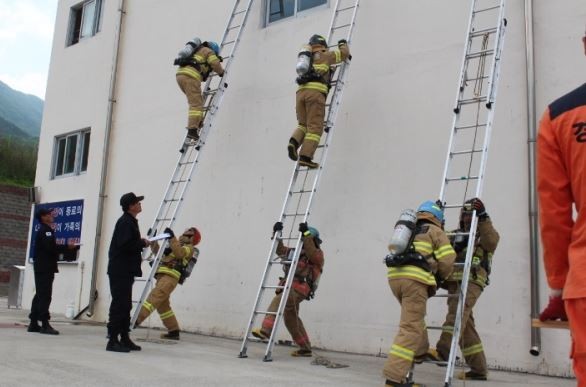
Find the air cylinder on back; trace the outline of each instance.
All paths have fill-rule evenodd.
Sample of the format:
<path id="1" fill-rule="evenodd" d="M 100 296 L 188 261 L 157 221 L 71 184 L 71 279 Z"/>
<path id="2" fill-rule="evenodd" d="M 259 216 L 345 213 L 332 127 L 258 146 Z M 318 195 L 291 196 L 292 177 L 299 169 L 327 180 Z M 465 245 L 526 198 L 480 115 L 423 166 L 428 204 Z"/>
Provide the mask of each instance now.
<path id="1" fill-rule="evenodd" d="M 406 209 L 401 214 L 395 226 L 393 234 L 389 243 L 388 248 L 391 254 L 394 255 L 403 253 L 407 248 L 416 225 L 417 216 L 415 211 L 411 209 Z"/>

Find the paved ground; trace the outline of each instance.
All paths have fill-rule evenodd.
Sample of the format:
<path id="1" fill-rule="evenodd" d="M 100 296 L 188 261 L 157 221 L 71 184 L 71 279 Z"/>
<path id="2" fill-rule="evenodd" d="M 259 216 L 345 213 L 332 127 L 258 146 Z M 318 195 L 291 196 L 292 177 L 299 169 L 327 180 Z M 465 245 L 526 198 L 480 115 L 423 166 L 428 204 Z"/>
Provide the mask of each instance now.
<path id="1" fill-rule="evenodd" d="M 182 334 L 181 342 L 166 342 L 158 339 L 159 331 L 140 329 L 132 335 L 136 342 L 143 347 L 143 351 L 124 354 L 105 352 L 105 327 L 92 324 L 72 324 L 60 316 L 55 316 L 53 326 L 62 332 L 58 337 L 26 332 L 26 311 L 6 309 L 6 298 L 0 298 L 0 386 L 109 386 L 178 386 L 244 386 L 248 387 L 283 386 L 307 387 L 328 386 L 360 387 L 365 386 L 383 386 L 381 371 L 385 359 L 374 357 L 319 351 L 315 351 L 333 362 L 348 364 L 348 368 L 333 369 L 318 365 L 310 365 L 311 359 L 289 357 L 290 347 L 276 346 L 274 353 L 274 361 L 270 363 L 262 362 L 263 349 L 260 344 L 250 344 L 248 359 L 237 358 L 240 347 L 240 341 L 196 335 Z M 490 373 L 490 382 L 454 382 L 453 387 L 508 387 L 541 386 L 574 387 L 577 383 L 573 380 L 494 371 Z M 417 366 L 417 380 L 429 387 L 443 387 L 443 369 L 433 365 Z"/>

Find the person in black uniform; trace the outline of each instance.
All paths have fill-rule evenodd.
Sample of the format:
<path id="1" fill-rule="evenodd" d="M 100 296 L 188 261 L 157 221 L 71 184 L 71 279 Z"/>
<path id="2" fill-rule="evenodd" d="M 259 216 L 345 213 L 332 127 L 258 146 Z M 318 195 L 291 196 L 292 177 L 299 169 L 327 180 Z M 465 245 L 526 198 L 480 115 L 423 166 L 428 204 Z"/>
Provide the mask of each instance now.
<path id="1" fill-rule="evenodd" d="M 36 291 L 32 301 L 31 311 L 29 315 L 30 321 L 28 328 L 28 332 L 38 332 L 44 334 L 58 335 L 60 333 L 49 324 L 50 316 L 49 309 L 52 298 L 52 290 L 55 273 L 59 272 L 57 264 L 59 254 L 68 252 L 74 252 L 76 248 L 71 241 L 67 246 L 56 244 L 55 235 L 54 231 L 51 226 L 53 222 L 53 209 L 40 208 L 36 213 L 36 217 L 40 223 L 40 227 L 35 236 L 35 246 L 33 254 L 35 285 Z M 38 321 L 41 321 L 42 325 L 39 325 Z"/>
<path id="2" fill-rule="evenodd" d="M 132 307 L 132 290 L 134 277 L 142 276 L 141 265 L 141 253 L 144 248 L 150 245 L 149 241 L 141 237 L 138 223 L 136 216 L 142 211 L 141 202 L 145 196 L 137 196 L 132 192 L 121 195 L 120 204 L 124 213 L 118 220 L 115 226 L 109 250 L 109 261 L 107 273 L 109 277 L 111 296 L 111 303 L 109 311 L 109 321 L 107 326 L 109 340 L 105 350 L 117 352 L 128 352 L 132 350 L 140 350 L 141 347 L 133 343 L 129 337 L 130 319 L 130 314 Z"/>

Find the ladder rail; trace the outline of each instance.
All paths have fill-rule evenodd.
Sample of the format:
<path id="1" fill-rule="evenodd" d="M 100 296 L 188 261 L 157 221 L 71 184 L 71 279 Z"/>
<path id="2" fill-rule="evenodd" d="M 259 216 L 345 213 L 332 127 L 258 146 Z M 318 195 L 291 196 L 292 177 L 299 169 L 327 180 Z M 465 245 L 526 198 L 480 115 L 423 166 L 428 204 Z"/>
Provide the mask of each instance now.
<path id="1" fill-rule="evenodd" d="M 498 81 L 498 74 L 495 74 L 497 67 L 497 61 L 500 61 L 500 55 L 502 52 L 502 42 L 503 44 L 502 35 L 504 32 L 504 26 L 506 22 L 504 18 L 504 0 L 500 0 L 500 7 L 498 19 L 499 23 L 498 23 L 496 35 L 495 35 L 497 40 L 495 46 L 495 55 L 492 56 L 492 62 L 491 69 L 494 71 L 491 71 L 489 80 L 488 84 L 487 101 L 487 107 L 491 108 L 490 107 L 494 100 L 496 93 L 497 85 L 494 85 L 495 81 L 495 76 Z"/>

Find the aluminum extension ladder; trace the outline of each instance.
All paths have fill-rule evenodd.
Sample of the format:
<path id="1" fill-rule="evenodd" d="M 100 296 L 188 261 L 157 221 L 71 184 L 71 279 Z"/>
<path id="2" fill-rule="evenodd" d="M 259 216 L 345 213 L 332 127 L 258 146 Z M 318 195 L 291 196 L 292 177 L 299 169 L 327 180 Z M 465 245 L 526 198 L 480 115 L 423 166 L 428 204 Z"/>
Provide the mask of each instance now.
<path id="1" fill-rule="evenodd" d="M 460 210 L 466 200 L 481 196 L 493 122 L 504 37 L 507 22 L 504 16 L 505 0 L 471 0 L 471 6 L 466 41 L 454 110 L 453 120 L 439 197 L 444 206 L 446 213 L 451 212 L 449 219 L 458 219 Z M 474 249 L 474 245 L 478 221 L 474 210 L 469 232 L 455 233 L 450 236 L 468 236 L 467 254 L 463 267 L 462 285 L 458 297 L 458 303 L 455 322 L 453 328 L 450 355 L 447 362 L 443 362 L 447 367 L 444 387 L 451 387 L 459 343 L 464 308 Z M 431 329 L 443 329 L 440 327 L 427 327 Z"/>
<path id="2" fill-rule="evenodd" d="M 321 175 L 326 161 L 327 153 L 331 143 L 332 133 L 341 102 L 350 60 L 337 65 L 332 78 L 332 90 L 329 94 L 326 101 L 326 119 L 321 143 L 318 147 L 314 159 L 319 162 L 319 168 L 311 169 L 295 164 L 279 220 L 283 225 L 283 230 L 277 233 L 272 239 L 271 246 L 257 295 L 241 346 L 239 357 L 246 358 L 249 341 L 260 341 L 250 335 L 257 317 L 269 314 L 275 315 L 274 327 L 266 347 L 264 361 L 272 361 L 272 353 L 279 326 L 293 281 L 293 275 L 288 275 L 284 286 L 272 285 L 277 280 L 269 275 L 273 266 L 289 265 L 289 273 L 295 273 L 302 246 L 302 240 L 301 235 L 298 231 L 298 223 L 308 221 L 311 209 Z M 343 38 L 350 43 L 360 0 L 337 0 L 334 10 L 327 38 L 328 47 L 337 47 L 337 41 Z M 259 308 L 265 292 L 272 296 L 272 292 L 277 289 L 282 289 L 282 296 L 280 304 L 276 313 L 270 313 Z M 282 260 L 275 254 L 279 239 L 289 243 L 295 241 L 294 254 L 286 260 Z"/>
<path id="3" fill-rule="evenodd" d="M 147 236 L 153 236 L 161 232 L 167 227 L 173 227 L 175 221 L 180 212 L 184 197 L 198 163 L 199 157 L 205 145 L 207 136 L 213 125 L 221 104 L 226 88 L 226 80 L 230 72 L 230 68 L 251 8 L 253 0 L 236 0 L 231 13 L 220 44 L 220 55 L 228 50 L 229 54 L 223 57 L 224 75 L 221 77 L 214 73 L 210 74 L 203 89 L 204 109 L 203 125 L 200 134 L 199 141 L 193 142 L 185 138 L 177 164 L 170 180 L 154 221 L 148 232 Z M 152 287 L 154 277 L 163 254 L 166 243 L 162 243 L 159 253 L 155 256 L 153 264 L 148 277 L 136 280 L 145 284 L 138 301 L 133 301 L 135 308 L 131 320 L 131 330 L 138 317 L 140 310 Z M 148 255 L 148 251 L 144 252 L 143 259 Z"/>

